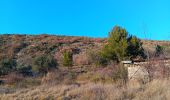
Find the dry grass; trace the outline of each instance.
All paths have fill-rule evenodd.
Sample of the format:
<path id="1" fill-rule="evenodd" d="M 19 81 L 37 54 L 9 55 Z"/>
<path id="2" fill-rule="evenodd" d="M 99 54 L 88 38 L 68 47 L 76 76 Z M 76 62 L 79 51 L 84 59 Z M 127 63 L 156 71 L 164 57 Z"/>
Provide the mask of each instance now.
<path id="1" fill-rule="evenodd" d="M 155 80 L 147 84 L 141 84 L 138 82 L 130 82 L 125 86 L 121 86 L 117 83 L 118 84 L 106 84 L 96 83 L 98 84 L 93 83 L 89 83 L 82 85 L 73 84 L 71 85 L 55 85 L 51 86 L 47 85 L 43 85 L 35 88 L 25 89 L 18 91 L 12 94 L 0 94 L 0 100 L 18 100 L 22 99 L 27 100 L 64 100 L 62 99 L 71 100 L 168 100 L 170 97 L 170 80 Z"/>

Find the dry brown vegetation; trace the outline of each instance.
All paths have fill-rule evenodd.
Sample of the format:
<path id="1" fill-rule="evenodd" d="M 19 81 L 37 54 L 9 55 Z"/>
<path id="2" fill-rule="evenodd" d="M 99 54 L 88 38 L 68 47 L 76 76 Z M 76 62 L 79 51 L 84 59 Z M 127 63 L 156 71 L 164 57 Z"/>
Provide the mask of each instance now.
<path id="1" fill-rule="evenodd" d="M 152 78 L 151 82 L 145 84 L 140 81 L 127 81 L 127 75 L 126 70 L 118 68 L 121 67 L 111 61 L 108 65 L 100 65 L 98 61 L 102 59 L 99 57 L 98 52 L 106 43 L 106 39 L 95 38 L 77 37 L 56 36 L 44 35 L 31 36 L 21 35 L 2 35 L 0 38 L 2 43 L 0 43 L 0 60 L 10 57 L 12 59 L 16 60 L 17 65 L 15 69 L 9 70 L 13 73 L 8 73 L 8 75 L 2 76 L 0 78 L 0 83 L 1 85 L 1 78 L 7 80 L 0 87 L 0 100 L 64 100 L 168 100 L 170 97 L 170 80 L 168 80 L 170 74 L 169 67 L 165 67 L 165 63 L 160 63 L 155 59 L 150 61 L 146 67 L 152 74 L 150 74 Z M 44 54 L 53 55 L 58 64 L 56 69 L 48 70 L 47 74 L 39 76 L 36 76 L 36 72 L 32 75 L 25 75 L 26 73 L 30 74 L 30 68 L 34 67 L 32 60 L 38 56 L 42 55 Z M 170 51 L 170 42 L 164 41 L 147 41 L 143 40 L 143 46 L 152 54 L 155 52 L 154 49 L 157 44 L 165 47 L 165 55 L 167 58 Z M 70 69 L 62 66 L 62 54 L 65 50 L 69 51 L 73 53 L 73 65 Z M 9 64 L 13 61 L 8 60 Z M 23 67 L 22 71 L 19 67 Z M 156 68 L 155 65 L 159 65 Z M 153 73 L 157 73 L 154 75 Z"/>
<path id="2" fill-rule="evenodd" d="M 125 86 L 121 86 L 119 83 L 113 84 L 108 84 L 96 83 L 98 84 L 93 83 L 89 83 L 82 85 L 73 84 L 71 85 L 44 85 L 33 88 L 26 89 L 20 90 L 11 94 L 0 94 L 0 99 L 3 100 L 29 100 L 168 100 L 170 97 L 170 87 L 169 80 L 155 80 L 151 82 L 146 84 L 141 84 L 138 82 L 127 82 L 129 83 Z"/>

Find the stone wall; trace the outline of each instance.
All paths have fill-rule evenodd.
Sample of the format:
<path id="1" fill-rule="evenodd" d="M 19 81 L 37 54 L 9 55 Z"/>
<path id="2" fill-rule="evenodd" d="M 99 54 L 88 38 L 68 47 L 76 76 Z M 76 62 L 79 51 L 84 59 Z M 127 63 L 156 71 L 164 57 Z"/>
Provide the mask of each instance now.
<path id="1" fill-rule="evenodd" d="M 149 81 L 149 74 L 146 69 L 146 68 L 140 65 L 132 64 L 128 67 L 127 66 L 128 74 L 128 78 L 131 80 L 135 80 L 133 79 L 140 80 Z"/>
<path id="2" fill-rule="evenodd" d="M 147 68 L 146 70 L 146 65 L 147 67 L 149 63 L 150 65 L 148 66 L 151 66 L 156 69 L 156 67 L 160 66 L 161 69 L 161 66 L 165 66 L 170 68 L 170 60 L 157 60 L 159 61 L 145 62 L 141 62 L 129 64 L 124 64 L 124 67 L 126 67 L 128 71 L 128 78 L 131 80 L 135 80 L 133 79 L 138 80 L 150 81 L 149 80 L 149 74 Z"/>

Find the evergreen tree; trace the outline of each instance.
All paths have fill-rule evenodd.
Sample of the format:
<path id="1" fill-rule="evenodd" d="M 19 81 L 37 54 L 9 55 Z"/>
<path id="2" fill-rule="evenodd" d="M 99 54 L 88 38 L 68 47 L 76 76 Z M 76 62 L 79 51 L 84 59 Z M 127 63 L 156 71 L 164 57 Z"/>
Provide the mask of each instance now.
<path id="1" fill-rule="evenodd" d="M 108 42 L 104 48 L 103 56 L 111 60 L 115 60 L 120 61 L 125 59 L 123 58 L 127 55 L 126 52 L 128 44 L 127 43 L 127 36 L 128 34 L 125 29 L 122 28 L 118 26 L 115 26 L 111 32 L 109 34 Z"/>
<path id="2" fill-rule="evenodd" d="M 104 47 L 102 53 L 103 57 L 107 58 L 107 60 L 116 60 L 118 62 L 139 56 L 140 56 L 144 57 L 145 53 L 144 55 L 144 49 L 142 48 L 142 44 L 140 40 L 137 37 L 133 36 L 129 36 L 127 31 L 119 26 L 115 26 L 111 32 L 109 34 L 108 41 L 106 45 Z"/>
<path id="3" fill-rule="evenodd" d="M 127 51 L 129 52 L 127 52 L 129 57 L 132 59 L 138 57 L 139 56 L 143 58 L 146 58 L 146 56 L 144 52 L 144 49 L 143 49 L 141 40 L 139 39 L 135 36 L 131 36 L 129 37 L 128 38 L 128 46 Z"/>

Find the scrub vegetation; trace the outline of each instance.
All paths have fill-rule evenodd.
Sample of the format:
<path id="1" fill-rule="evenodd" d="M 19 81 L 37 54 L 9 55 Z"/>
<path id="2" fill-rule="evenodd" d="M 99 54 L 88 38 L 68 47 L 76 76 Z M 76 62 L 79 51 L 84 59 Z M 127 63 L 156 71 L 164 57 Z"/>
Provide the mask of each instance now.
<path id="1" fill-rule="evenodd" d="M 170 97 L 169 81 L 170 73 L 170 67 L 166 67 L 164 63 L 160 63 L 159 60 L 167 60 L 170 56 L 170 42 L 166 41 L 162 41 L 142 40 L 135 36 L 131 35 L 123 28 L 119 26 L 115 26 L 109 33 L 107 38 L 96 38 L 65 36 L 48 35 L 44 34 L 40 35 L 9 35 L 5 34 L 0 36 L 0 100 L 11 100 L 15 99 L 34 100 L 94 100 L 168 100 Z M 140 80 L 128 80 L 128 71 L 126 67 L 120 62 L 126 60 L 130 60 L 134 62 L 146 61 L 149 63 L 145 67 L 150 75 L 150 79 L 147 83 Z M 170 65 L 170 62 L 166 63 Z M 156 67 L 155 65 L 160 65 Z"/>

